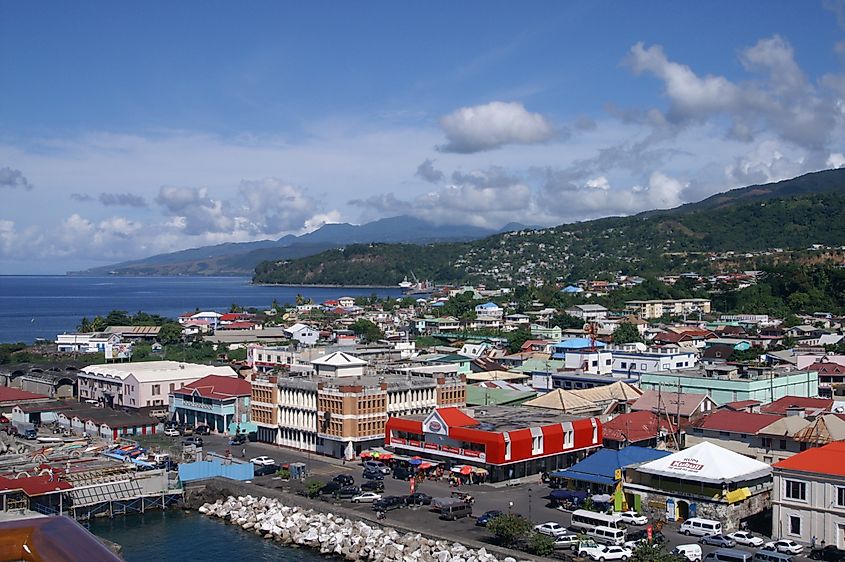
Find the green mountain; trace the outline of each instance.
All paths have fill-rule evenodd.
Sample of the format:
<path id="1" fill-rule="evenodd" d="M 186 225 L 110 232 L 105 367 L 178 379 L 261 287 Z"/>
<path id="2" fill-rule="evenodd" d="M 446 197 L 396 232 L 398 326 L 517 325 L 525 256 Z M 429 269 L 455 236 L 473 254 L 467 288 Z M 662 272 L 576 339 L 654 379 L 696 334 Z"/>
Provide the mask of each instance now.
<path id="1" fill-rule="evenodd" d="M 540 229 L 504 233 L 471 242 L 413 246 L 400 244 L 353 245 L 304 258 L 262 262 L 255 270 L 254 281 L 262 283 L 365 284 L 394 285 L 412 271 L 419 277 L 446 283 L 477 282 L 508 284 L 527 280 L 560 281 L 619 271 L 629 274 L 660 274 L 693 270 L 704 272 L 741 264 L 748 267 L 788 258 L 793 250 L 803 250 L 812 245 L 845 246 L 845 169 L 817 172 L 780 182 L 739 188 L 669 210 L 644 212 L 630 217 L 613 217 Z M 717 261 L 712 253 L 724 254 Z"/>

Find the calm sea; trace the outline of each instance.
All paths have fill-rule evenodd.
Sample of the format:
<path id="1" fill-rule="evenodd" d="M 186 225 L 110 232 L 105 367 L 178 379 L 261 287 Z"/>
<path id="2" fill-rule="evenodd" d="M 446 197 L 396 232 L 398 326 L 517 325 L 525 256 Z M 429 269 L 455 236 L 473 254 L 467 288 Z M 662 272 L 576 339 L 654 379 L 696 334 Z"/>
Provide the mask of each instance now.
<path id="1" fill-rule="evenodd" d="M 318 302 L 342 296 L 367 296 L 375 293 L 381 296 L 401 296 L 400 289 L 373 288 L 369 289 L 253 286 L 249 278 L 233 277 L 112 277 L 44 276 L 0 276 L 0 342 L 31 342 L 38 338 L 53 340 L 57 334 L 74 331 L 81 318 L 107 314 L 110 310 L 122 310 L 132 313 L 142 311 L 174 318 L 180 314 L 198 308 L 205 310 L 227 311 L 233 303 L 246 307 L 269 307 L 274 298 L 282 304 L 295 302 L 296 295 L 301 294 Z"/>
<path id="2" fill-rule="evenodd" d="M 283 547 L 220 521 L 194 513 L 171 510 L 166 512 L 149 512 L 145 514 L 95 520 L 89 526 L 90 532 L 122 545 L 121 556 L 128 562 L 161 562 L 174 560 L 195 561 L 235 561 L 326 562 L 326 558 L 311 550 Z"/>

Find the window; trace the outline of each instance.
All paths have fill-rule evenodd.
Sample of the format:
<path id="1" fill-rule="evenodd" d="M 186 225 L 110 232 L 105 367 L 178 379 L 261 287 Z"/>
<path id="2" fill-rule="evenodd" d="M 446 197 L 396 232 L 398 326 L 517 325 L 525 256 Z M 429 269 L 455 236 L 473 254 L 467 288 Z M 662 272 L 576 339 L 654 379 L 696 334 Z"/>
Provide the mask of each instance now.
<path id="1" fill-rule="evenodd" d="M 807 483 L 793 480 L 785 480 L 785 497 L 791 499 L 806 501 L 806 484 Z"/>
<path id="2" fill-rule="evenodd" d="M 837 490 L 837 505 L 840 506 L 845 506 L 845 487 L 838 487 Z"/>
<path id="3" fill-rule="evenodd" d="M 538 455 L 543 453 L 543 435 L 533 436 L 532 445 L 532 454 Z"/>
<path id="4" fill-rule="evenodd" d="M 152 385 L 151 390 L 151 394 L 155 396 L 160 394 L 160 385 Z"/>
<path id="5" fill-rule="evenodd" d="M 621 367 L 623 369 L 627 368 L 627 366 L 626 362 L 621 362 L 620 368 Z"/>
<path id="6" fill-rule="evenodd" d="M 782 450 L 786 450 L 787 447 L 786 440 L 782 439 L 780 440 L 779 441 L 779 448 Z"/>
<path id="7" fill-rule="evenodd" d="M 789 530 L 790 534 L 797 535 L 801 535 L 801 517 L 793 515 L 789 517 Z"/>
<path id="8" fill-rule="evenodd" d="M 771 448 L 772 446 L 772 440 L 773 439 L 764 437 L 763 439 L 762 437 L 762 446 L 765 448 Z"/>

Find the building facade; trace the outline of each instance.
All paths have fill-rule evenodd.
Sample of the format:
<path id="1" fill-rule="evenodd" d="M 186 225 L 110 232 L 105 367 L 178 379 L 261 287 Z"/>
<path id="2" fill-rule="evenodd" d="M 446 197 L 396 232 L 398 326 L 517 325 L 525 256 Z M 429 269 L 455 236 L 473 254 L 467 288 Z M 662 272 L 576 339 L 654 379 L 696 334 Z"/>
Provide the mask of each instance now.
<path id="1" fill-rule="evenodd" d="M 612 369 L 613 373 L 632 377 L 641 375 L 649 372 L 664 372 L 668 371 L 698 368 L 698 356 L 694 351 L 677 347 L 654 347 L 644 348 L 635 344 L 617 346 L 610 349 L 612 357 Z"/>
<path id="2" fill-rule="evenodd" d="M 170 410 L 172 417 L 181 424 L 191 427 L 205 425 L 215 432 L 223 434 L 235 434 L 250 428 L 250 404 L 252 392 L 250 382 L 239 378 L 210 375 L 170 392 Z"/>
<path id="3" fill-rule="evenodd" d="M 682 316 L 701 313 L 706 314 L 710 313 L 711 309 L 711 301 L 708 299 L 696 299 L 641 300 L 627 301 L 625 309 L 627 313 L 634 314 L 644 319 L 652 319 L 659 318 L 663 316 Z"/>
<path id="4" fill-rule="evenodd" d="M 448 468 L 455 465 L 468 465 L 486 469 L 492 482 L 506 480 L 568 467 L 584 457 L 588 451 L 600 447 L 602 442 L 601 421 L 597 418 L 570 418 L 556 413 L 518 407 L 487 407 L 473 409 L 471 415 L 456 407 L 437 409 L 426 415 L 392 417 L 387 421 L 384 444 L 399 453 L 427 458 L 443 464 Z"/>
<path id="5" fill-rule="evenodd" d="M 772 523 L 772 536 L 776 538 L 789 538 L 809 545 L 814 536 L 818 544 L 835 546 L 840 549 L 845 549 L 845 442 L 835 442 L 820 448 L 809 449 L 773 465 L 774 485 L 772 503 L 773 512 Z"/>

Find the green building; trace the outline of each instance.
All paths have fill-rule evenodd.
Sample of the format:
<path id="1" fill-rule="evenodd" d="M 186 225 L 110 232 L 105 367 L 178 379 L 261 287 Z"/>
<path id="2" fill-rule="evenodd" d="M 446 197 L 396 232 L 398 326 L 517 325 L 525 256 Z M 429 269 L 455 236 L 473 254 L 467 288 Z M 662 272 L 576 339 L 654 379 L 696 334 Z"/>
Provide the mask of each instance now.
<path id="1" fill-rule="evenodd" d="M 730 402 L 748 400 L 757 400 L 764 404 L 772 402 L 785 396 L 818 397 L 818 373 L 814 371 L 803 371 L 766 367 L 754 367 L 719 364 L 706 367 L 700 370 L 648 373 L 641 374 L 639 387 L 644 390 L 659 390 L 667 394 L 678 392 L 679 384 L 681 393 L 695 393 L 706 394 L 715 402 L 720 405 Z"/>

